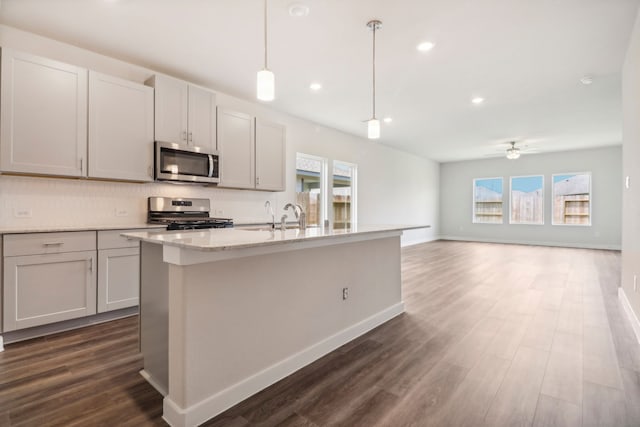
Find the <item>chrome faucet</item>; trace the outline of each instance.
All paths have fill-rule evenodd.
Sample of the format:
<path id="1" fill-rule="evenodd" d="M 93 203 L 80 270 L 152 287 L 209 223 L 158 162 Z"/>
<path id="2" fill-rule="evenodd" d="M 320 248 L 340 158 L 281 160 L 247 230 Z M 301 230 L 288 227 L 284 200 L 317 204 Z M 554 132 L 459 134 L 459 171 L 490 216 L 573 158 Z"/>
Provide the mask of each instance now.
<path id="1" fill-rule="evenodd" d="M 267 200 L 264 205 L 265 210 L 271 215 L 272 219 L 271 226 L 272 230 L 275 229 L 275 215 L 273 210 L 271 206 L 271 204 L 269 200 Z"/>
<path id="2" fill-rule="evenodd" d="M 306 227 L 306 215 L 301 205 L 297 204 L 287 203 L 284 207 L 285 212 L 289 207 L 293 210 L 295 217 L 298 223 L 300 229 L 305 229 Z"/>
<path id="3" fill-rule="evenodd" d="M 299 209 L 299 228 L 303 230 L 306 229 L 306 214 L 304 211 L 304 210 L 300 204 L 296 204 L 295 206 Z"/>
<path id="4" fill-rule="evenodd" d="M 290 207 L 293 211 L 296 219 L 297 221 L 299 217 L 299 215 L 298 211 L 295 205 L 291 203 L 287 203 L 284 207 L 284 209 L 282 209 L 286 212 Z M 282 217 L 281 225 L 284 229 L 284 221 L 287 217 L 286 214 Z"/>

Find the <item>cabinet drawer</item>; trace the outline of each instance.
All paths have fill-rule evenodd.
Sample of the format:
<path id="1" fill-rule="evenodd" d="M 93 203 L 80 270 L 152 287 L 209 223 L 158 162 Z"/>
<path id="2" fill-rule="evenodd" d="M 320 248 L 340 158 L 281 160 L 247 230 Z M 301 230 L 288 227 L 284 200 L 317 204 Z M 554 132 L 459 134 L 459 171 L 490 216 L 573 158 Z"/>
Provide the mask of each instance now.
<path id="1" fill-rule="evenodd" d="M 146 229 L 124 229 L 122 230 L 118 230 L 98 231 L 98 249 L 113 249 L 118 248 L 139 247 L 139 240 L 131 239 L 120 235 L 123 233 L 129 233 L 133 232 L 146 231 Z"/>
<path id="2" fill-rule="evenodd" d="M 4 256 L 16 256 L 58 253 L 73 252 L 95 250 L 96 246 L 96 235 L 95 231 L 86 231 L 82 232 L 67 232 L 45 233 L 36 233 L 9 235 L 4 235 Z"/>

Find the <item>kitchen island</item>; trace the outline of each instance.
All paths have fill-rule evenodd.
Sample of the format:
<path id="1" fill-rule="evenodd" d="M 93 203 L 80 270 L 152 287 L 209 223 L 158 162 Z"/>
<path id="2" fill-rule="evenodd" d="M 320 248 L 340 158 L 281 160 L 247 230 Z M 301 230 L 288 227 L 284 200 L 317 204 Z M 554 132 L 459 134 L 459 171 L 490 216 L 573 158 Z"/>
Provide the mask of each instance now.
<path id="1" fill-rule="evenodd" d="M 214 416 L 404 311 L 401 293 L 400 238 L 403 230 L 428 227 L 424 226 L 361 226 L 342 230 L 332 230 L 320 228 L 277 230 L 214 229 L 201 231 L 127 233 L 127 237 L 141 240 L 141 287 L 140 320 L 141 350 L 144 357 L 143 376 L 164 395 L 163 416 L 171 426 L 195 426 Z"/>

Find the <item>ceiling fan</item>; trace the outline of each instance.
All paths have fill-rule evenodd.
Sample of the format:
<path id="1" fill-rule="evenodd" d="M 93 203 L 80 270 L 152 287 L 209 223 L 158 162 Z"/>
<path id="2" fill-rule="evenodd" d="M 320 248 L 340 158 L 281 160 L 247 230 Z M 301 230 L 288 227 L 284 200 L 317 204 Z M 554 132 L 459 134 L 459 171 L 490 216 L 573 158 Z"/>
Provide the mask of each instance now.
<path id="1" fill-rule="evenodd" d="M 536 153 L 537 151 L 531 148 L 529 144 L 531 141 L 526 142 L 514 140 L 498 144 L 496 147 L 502 154 L 492 154 L 484 156 L 486 157 L 501 157 L 503 154 L 507 159 L 512 160 L 518 159 L 522 154 Z M 520 146 L 516 146 L 517 143 Z"/>
<path id="2" fill-rule="evenodd" d="M 521 153 L 520 154 L 520 149 L 515 147 L 516 142 L 514 141 L 510 142 L 511 146 L 506 150 L 506 158 L 510 160 L 518 159 L 520 157 Z"/>

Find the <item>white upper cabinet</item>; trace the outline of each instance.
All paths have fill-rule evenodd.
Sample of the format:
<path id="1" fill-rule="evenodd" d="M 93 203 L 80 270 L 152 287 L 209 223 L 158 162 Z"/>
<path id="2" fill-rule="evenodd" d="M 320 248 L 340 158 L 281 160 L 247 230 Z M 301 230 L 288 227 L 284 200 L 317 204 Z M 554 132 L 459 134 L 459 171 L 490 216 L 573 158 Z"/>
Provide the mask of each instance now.
<path id="1" fill-rule="evenodd" d="M 216 98 L 213 92 L 189 84 L 188 89 L 188 133 L 187 137 L 189 145 L 208 148 L 212 150 L 216 150 Z"/>
<path id="2" fill-rule="evenodd" d="M 176 143 L 202 147 L 210 151 L 216 150 L 216 136 L 215 93 L 210 91 L 190 84 L 184 81 L 163 75 L 155 75 L 147 80 L 146 84 L 155 88 L 155 140 L 159 141 Z"/>
<path id="3" fill-rule="evenodd" d="M 285 191 L 285 156 L 286 144 L 285 140 L 286 128 L 281 125 L 255 118 L 250 115 L 219 107 L 217 112 L 218 132 L 218 148 L 220 155 L 221 170 L 219 187 L 226 187 L 275 191 Z"/>
<path id="4" fill-rule="evenodd" d="M 148 85 L 154 87 L 155 91 L 155 140 L 164 142 L 187 143 L 187 138 L 188 86 L 186 82 L 166 76 L 160 75 L 155 75 L 145 82 Z"/>
<path id="5" fill-rule="evenodd" d="M 286 130 L 284 126 L 256 118 L 255 123 L 255 151 L 256 189 L 274 191 L 284 191 L 286 186 L 285 181 L 285 149 L 286 145 L 285 136 Z"/>
<path id="6" fill-rule="evenodd" d="M 86 175 L 87 105 L 87 70 L 82 68 L 8 49 L 2 49 L 0 96 L 0 169 L 5 172 L 70 176 L 79 177 Z"/>
<path id="7" fill-rule="evenodd" d="M 89 163 L 88 176 L 93 178 L 116 179 L 138 181 L 153 181 L 154 89 L 144 85 L 91 71 L 89 75 Z"/>
<path id="8" fill-rule="evenodd" d="M 247 114 L 218 107 L 217 114 L 218 149 L 220 156 L 220 180 L 219 187 L 225 187 L 255 189 L 255 142 L 254 121 L 253 117 Z"/>

